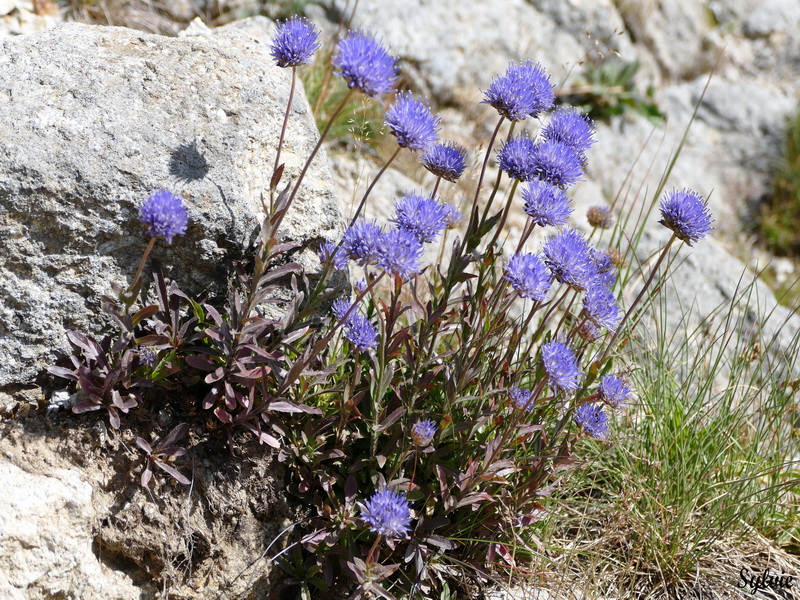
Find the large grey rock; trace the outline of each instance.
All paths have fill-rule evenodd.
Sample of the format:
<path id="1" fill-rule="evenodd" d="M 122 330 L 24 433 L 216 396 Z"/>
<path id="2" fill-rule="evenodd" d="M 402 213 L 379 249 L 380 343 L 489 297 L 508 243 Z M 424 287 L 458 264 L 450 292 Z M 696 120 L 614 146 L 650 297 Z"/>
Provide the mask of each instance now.
<path id="1" fill-rule="evenodd" d="M 101 563 L 92 550 L 94 535 L 92 526 L 97 514 L 92 504 L 92 486 L 78 469 L 55 468 L 49 473 L 29 473 L 2 457 L 0 461 L 0 477 L 4 484 L 3 509 L 0 513 L 0 565 L 0 596 L 7 600 L 30 600 L 34 598 L 61 598 L 79 600 L 100 600 L 111 598 L 122 600 L 137 600 L 141 593 L 126 574 L 111 570 Z"/>
<path id="2" fill-rule="evenodd" d="M 190 217 L 188 232 L 168 246 L 160 239 L 153 253 L 189 293 L 206 290 L 223 297 L 231 260 L 246 258 L 253 244 L 262 213 L 259 195 L 268 188 L 282 119 L 288 97 L 290 72 L 274 67 L 268 49 L 272 23 L 260 18 L 199 35 L 174 39 L 122 29 L 65 24 L 44 33 L 0 40 L 0 257 L 0 387 L 32 381 L 68 350 L 65 334 L 67 327 L 97 333 L 101 324 L 97 316 L 102 294 L 112 294 L 111 281 L 129 282 L 148 240 L 138 219 L 138 208 L 151 191 L 166 187 L 184 197 Z M 320 266 L 314 252 L 321 240 L 338 238 L 340 225 L 325 155 L 321 153 L 308 173 L 301 194 L 283 226 L 283 236 L 307 245 L 300 259 L 310 271 Z M 283 184 L 295 179 L 318 136 L 301 88 L 296 95 L 282 159 L 287 166 Z"/>
<path id="3" fill-rule="evenodd" d="M 800 0 L 763 0 L 744 21 L 744 33 L 750 37 L 764 37 L 776 33 L 784 33 L 795 32 L 800 25 Z"/>

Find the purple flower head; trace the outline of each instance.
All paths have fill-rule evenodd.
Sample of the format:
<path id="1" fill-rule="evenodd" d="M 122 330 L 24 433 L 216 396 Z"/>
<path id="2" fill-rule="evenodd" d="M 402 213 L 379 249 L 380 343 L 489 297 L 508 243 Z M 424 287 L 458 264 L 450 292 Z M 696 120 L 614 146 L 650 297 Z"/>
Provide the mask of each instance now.
<path id="1" fill-rule="evenodd" d="M 332 62 L 335 69 L 335 74 L 340 75 L 346 80 L 349 88 L 359 90 L 371 97 L 390 92 L 396 83 L 397 75 L 396 61 L 373 35 L 363 32 L 356 31 L 350 33 L 339 41 L 337 48 L 337 53 Z"/>
<path id="2" fill-rule="evenodd" d="M 355 282 L 354 285 L 355 289 L 359 292 L 363 292 L 367 289 L 368 285 L 366 280 L 365 278 L 361 278 L 361 279 Z"/>
<path id="3" fill-rule="evenodd" d="M 396 218 L 391 221 L 397 224 L 398 228 L 413 234 L 420 243 L 427 243 L 435 241 L 439 234 L 446 226 L 444 206 L 432 198 L 410 193 L 395 203 Z"/>
<path id="4" fill-rule="evenodd" d="M 580 291 L 586 290 L 596 276 L 597 272 L 591 258 L 590 247 L 580 233 L 573 229 L 567 228 L 548 239 L 543 246 L 544 262 L 556 280 Z"/>
<path id="5" fill-rule="evenodd" d="M 424 167 L 430 172 L 439 177 L 451 182 L 455 182 L 462 174 L 466 167 L 466 150 L 453 142 L 447 141 L 429 146 L 424 153 L 421 158 Z"/>
<path id="6" fill-rule="evenodd" d="M 505 278 L 519 294 L 523 298 L 529 298 L 536 301 L 541 301 L 545 299 L 551 284 L 551 280 L 544 264 L 539 257 L 533 254 L 522 254 L 518 253 L 513 255 L 505 269 Z"/>
<path id="7" fill-rule="evenodd" d="M 572 109 L 560 109 L 551 116 L 550 120 L 542 131 L 543 140 L 563 143 L 572 149 L 582 159 L 584 154 L 594 143 L 594 123 L 585 113 Z"/>
<path id="8" fill-rule="evenodd" d="M 174 236 L 184 234 L 188 224 L 188 215 L 181 198 L 166 190 L 161 190 L 151 194 L 140 208 L 140 221 L 148 226 L 147 231 L 151 237 L 163 237 L 169 245 Z"/>
<path id="9" fill-rule="evenodd" d="M 587 220 L 591 226 L 606 229 L 612 227 L 614 222 L 612 216 L 611 209 L 606 206 L 593 206 L 588 209 L 586 214 Z"/>
<path id="10" fill-rule="evenodd" d="M 679 239 L 690 245 L 706 236 L 713 228 L 711 215 L 706 202 L 701 195 L 687 188 L 681 191 L 674 189 L 663 198 L 660 204 L 660 208 L 662 219 L 660 223 L 674 232 Z"/>
<path id="11" fill-rule="evenodd" d="M 599 327 L 604 327 L 610 331 L 615 331 L 621 320 L 622 316 L 620 309 L 612 292 L 597 279 L 588 289 L 586 294 L 583 299 L 583 307 L 587 315 L 592 322 Z"/>
<path id="12" fill-rule="evenodd" d="M 533 406 L 533 394 L 531 391 L 515 386 L 511 386 L 507 392 L 509 397 L 518 409 L 523 410 L 530 410 Z"/>
<path id="13" fill-rule="evenodd" d="M 153 347 L 147 346 L 149 347 L 143 347 L 138 350 L 139 359 L 142 364 L 149 367 L 155 367 L 158 363 L 158 357 L 156 352 Z"/>
<path id="14" fill-rule="evenodd" d="M 415 444 L 419 447 L 426 447 L 431 443 L 437 430 L 436 424 L 432 420 L 418 421 L 413 426 L 411 432 L 411 436 Z"/>
<path id="15" fill-rule="evenodd" d="M 608 404 L 614 407 L 619 407 L 625 404 L 630 397 L 631 393 L 630 387 L 619 377 L 615 375 L 605 375 L 601 381 L 599 387 L 599 391 L 601 399 Z"/>
<path id="16" fill-rule="evenodd" d="M 382 236 L 378 256 L 378 265 L 390 273 L 405 279 L 409 278 L 420 270 L 420 263 L 423 247 L 415 235 L 408 231 L 401 229 L 395 229 Z"/>
<path id="17" fill-rule="evenodd" d="M 362 351 L 375 348 L 378 342 L 378 332 L 366 317 L 360 314 L 353 313 L 348 319 L 344 326 L 344 334 L 350 343 L 357 348 Z"/>
<path id="18" fill-rule="evenodd" d="M 429 104 L 415 99 L 411 93 L 402 93 L 397 95 L 395 101 L 385 114 L 385 121 L 392 135 L 396 137 L 399 146 L 409 148 L 413 150 L 424 150 L 438 141 L 438 130 L 440 122 L 440 118 L 431 114 Z"/>
<path id="19" fill-rule="evenodd" d="M 608 420 L 607 416 L 603 411 L 602 405 L 591 403 L 583 403 L 575 412 L 574 419 L 576 423 L 584 432 L 597 439 L 604 440 L 608 432 Z"/>
<path id="20" fill-rule="evenodd" d="M 383 230 L 374 222 L 368 222 L 360 220 L 348 228 L 344 233 L 341 246 L 346 256 L 354 260 L 359 264 L 364 265 L 372 264 L 377 261 L 378 253 L 380 247 Z"/>
<path id="21" fill-rule="evenodd" d="M 521 193 L 524 201 L 524 212 L 531 217 L 533 223 L 541 227 L 554 226 L 565 224 L 573 210 L 570 205 L 570 201 L 561 189 L 545 181 L 537 180 L 531 180 Z"/>
<path id="22" fill-rule="evenodd" d="M 552 108 L 554 99 L 553 87 L 542 66 L 538 62 L 534 65 L 529 60 L 519 65 L 511 63 L 508 67 L 504 75 L 495 78 L 489 88 L 484 94 L 485 98 L 482 102 L 489 104 L 495 108 L 500 115 L 512 121 L 519 121 L 538 116 L 540 112 L 546 111 Z"/>
<path id="23" fill-rule="evenodd" d="M 517 137 L 512 138 L 503 144 L 498 152 L 498 165 L 501 170 L 506 173 L 513 179 L 524 181 L 530 181 L 536 177 L 536 165 L 534 161 L 535 143 L 526 135 L 522 135 Z"/>
<path id="24" fill-rule="evenodd" d="M 573 184 L 580 180 L 583 173 L 582 158 L 567 145 L 557 141 L 544 141 L 536 146 L 532 158 L 533 165 L 532 170 L 538 178 L 563 188 Z"/>
<path id="25" fill-rule="evenodd" d="M 568 346 L 561 342 L 554 340 L 546 343 L 542 347 L 542 359 L 544 368 L 550 379 L 550 384 L 556 391 L 561 390 L 576 390 L 579 386 L 578 378 L 583 374 L 578 367 L 576 358 L 572 351 Z"/>
<path id="26" fill-rule="evenodd" d="M 331 307 L 331 311 L 337 321 L 342 321 L 352 307 L 352 303 L 348 299 L 344 298 L 339 298 L 332 303 Z"/>
<path id="27" fill-rule="evenodd" d="M 331 242 L 324 242 L 321 246 L 318 254 L 321 262 L 326 263 L 330 260 L 334 269 L 341 270 L 347 266 L 348 257 L 343 247 Z"/>
<path id="28" fill-rule="evenodd" d="M 304 18 L 294 16 L 278 25 L 277 29 L 270 48 L 271 53 L 278 67 L 295 67 L 310 62 L 313 55 L 319 46 L 318 39 L 318 33 L 313 25 Z"/>
<path id="29" fill-rule="evenodd" d="M 446 227 L 448 229 L 452 229 L 456 227 L 464 218 L 463 214 L 450 204 L 443 204 L 443 207 L 445 214 L 444 218 Z"/>
<path id="30" fill-rule="evenodd" d="M 595 282 L 609 290 L 613 288 L 616 283 L 616 269 L 610 256 L 605 252 L 592 248 L 590 254 L 592 262 L 596 271 Z"/>
<path id="31" fill-rule="evenodd" d="M 404 494 L 387 489 L 375 493 L 361 508 L 361 518 L 369 525 L 371 532 L 388 537 L 403 537 L 409 531 L 411 519 L 410 505 Z"/>

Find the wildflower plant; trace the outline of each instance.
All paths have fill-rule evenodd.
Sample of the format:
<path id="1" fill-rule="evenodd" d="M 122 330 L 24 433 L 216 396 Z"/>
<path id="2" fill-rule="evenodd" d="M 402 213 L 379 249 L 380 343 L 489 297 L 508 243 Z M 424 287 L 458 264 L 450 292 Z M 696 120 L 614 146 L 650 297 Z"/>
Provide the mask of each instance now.
<path id="1" fill-rule="evenodd" d="M 258 243 L 251 268 L 235 263 L 227 303 L 218 307 L 204 297 L 190 298 L 150 260 L 153 295 L 142 294 L 142 270 L 158 239 L 168 242 L 187 229 L 186 211 L 170 192 L 158 192 L 141 211 L 151 239 L 132 283 L 103 302 L 119 329 L 100 342 L 73 330 L 72 368 L 53 367 L 50 372 L 74 381 L 83 395 L 73 412 L 106 411 L 114 429 L 130 411 L 156 411 L 158 393 L 178 390 L 180 423 L 158 441 L 136 440 L 145 457 L 141 480 L 146 486 L 158 468 L 184 484 L 190 478 L 171 462 L 193 451 L 176 445 L 191 425 L 242 453 L 272 448 L 286 468 L 287 486 L 306 514 L 278 561 L 309 597 L 315 591 L 354 598 L 433 597 L 454 579 L 453 565 L 469 566 L 475 574 L 513 566 L 512 547 L 531 554 L 532 535 L 527 525 L 541 517 L 548 494 L 569 474 L 576 445 L 587 436 L 606 440 L 613 414 L 633 393 L 620 376 L 615 345 L 675 239 L 695 243 L 710 231 L 710 218 L 701 197 L 688 190 L 664 199 L 662 220 L 674 233 L 635 302 L 624 313 L 612 260 L 566 223 L 572 211 L 566 189 L 580 181 L 594 135 L 591 123 L 584 114 L 565 108 L 548 117 L 553 104 L 552 84 L 540 64 L 512 64 L 485 91 L 485 99 L 500 115 L 477 177 L 467 216 L 437 198 L 438 185 L 458 180 L 466 166 L 464 149 L 448 143 L 437 145 L 439 122 L 426 105 L 407 93 L 398 95 L 385 117 L 390 133 L 437 177 L 432 190 L 409 191 L 395 203 L 395 217 L 383 224 L 359 216 L 386 164 L 371 183 L 342 239 L 319 247 L 322 274 L 312 283 L 289 254 L 297 246 L 281 242 L 280 228 L 330 127 L 329 122 L 298 177 L 283 189 L 280 155 L 289 110 L 284 121 Z M 370 32 L 350 32 L 339 41 L 331 70 L 369 98 L 392 92 L 397 78 L 395 60 Z M 291 19 L 278 28 L 272 49 L 277 65 L 295 70 L 309 61 L 317 40 L 308 22 Z M 498 241 L 512 202 L 529 217 L 517 248 L 507 260 Z M 451 227 L 461 227 L 443 264 L 424 264 L 424 250 Z M 499 132 L 508 120 L 495 186 L 482 189 Z M 337 270 L 355 276 L 354 297 L 342 296 L 330 283 Z M 512 130 L 530 117 L 546 122 L 539 139 Z M 493 207 L 504 173 L 514 180 L 504 207 Z M 525 247 L 535 227 L 546 229 L 546 241 L 536 252 Z M 520 199 L 515 197 L 518 179 L 526 182 Z"/>

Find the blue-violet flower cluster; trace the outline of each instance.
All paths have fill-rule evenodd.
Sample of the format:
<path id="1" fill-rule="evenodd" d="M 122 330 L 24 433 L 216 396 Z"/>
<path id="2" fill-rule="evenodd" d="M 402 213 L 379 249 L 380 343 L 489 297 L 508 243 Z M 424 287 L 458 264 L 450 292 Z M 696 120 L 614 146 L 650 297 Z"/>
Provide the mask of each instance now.
<path id="1" fill-rule="evenodd" d="M 431 443 L 435 435 L 437 427 L 433 420 L 419 420 L 412 426 L 411 437 L 417 447 L 426 447 Z"/>
<path id="2" fill-rule="evenodd" d="M 503 76 L 495 78 L 489 88 L 484 94 L 485 98 L 482 102 L 489 104 L 495 108 L 500 115 L 512 121 L 519 121 L 538 116 L 538 114 L 552 108 L 554 100 L 553 86 L 543 68 L 540 64 L 527 61 L 519 65 L 510 64 Z"/>
<path id="3" fill-rule="evenodd" d="M 608 432 L 608 418 L 603 409 L 602 405 L 593 403 L 583 403 L 575 412 L 574 419 L 577 425 L 583 429 L 589 435 L 597 439 L 604 440 Z"/>
<path id="4" fill-rule="evenodd" d="M 522 190 L 522 198 L 524 202 L 524 211 L 531 219 L 533 223 L 540 227 L 561 225 L 566 223 L 573 210 L 570 205 L 570 201 L 561 189 L 545 181 L 533 180 Z"/>
<path id="5" fill-rule="evenodd" d="M 713 229 L 711 216 L 706 202 L 701 195 L 689 189 L 679 190 L 674 189 L 665 195 L 660 204 L 660 210 L 662 218 L 659 222 L 674 232 L 679 239 L 690 245 L 706 236 Z"/>
<path id="6" fill-rule="evenodd" d="M 363 506 L 361 512 L 361 517 L 369 525 L 371 532 L 391 538 L 403 537 L 409 531 L 411 519 L 410 506 L 404 494 L 387 489 L 376 492 Z"/>
<path id="7" fill-rule="evenodd" d="M 505 269 L 504 277 L 519 294 L 523 298 L 529 298 L 536 301 L 544 301 L 551 284 L 551 280 L 544 264 L 538 256 L 529 253 L 525 254 L 518 253 L 513 255 Z"/>
<path id="8" fill-rule="evenodd" d="M 544 368 L 550 379 L 550 384 L 557 390 L 576 390 L 579 386 L 579 378 L 582 373 L 578 367 L 577 360 L 571 349 L 563 343 L 559 341 L 554 340 L 547 343 L 542 346 L 542 359 Z"/>
<path id="9" fill-rule="evenodd" d="M 318 33 L 313 25 L 307 20 L 298 16 L 294 16 L 279 24 L 270 48 L 271 54 L 279 67 L 295 67 L 310 62 L 313 55 L 319 46 Z"/>
<path id="10" fill-rule="evenodd" d="M 399 146 L 415 150 L 424 150 L 438 141 L 438 131 L 440 118 L 431 114 L 428 104 L 416 99 L 410 93 L 398 94 L 394 102 L 387 111 L 385 115 L 385 121 L 391 134 L 396 137 Z"/>
<path id="11" fill-rule="evenodd" d="M 140 208 L 140 221 L 148 226 L 147 231 L 151 238 L 159 237 L 164 238 L 169 245 L 174 236 L 184 234 L 188 224 L 188 215 L 181 199 L 167 190 L 160 190 L 151 195 Z"/>
<path id="12" fill-rule="evenodd" d="M 339 41 L 336 56 L 332 59 L 336 74 L 342 76 L 346 81 L 349 88 L 361 90 L 366 95 L 372 97 L 392 91 L 397 81 L 396 59 L 371 35 L 365 32 L 353 31 Z"/>
<path id="13" fill-rule="evenodd" d="M 421 158 L 422 164 L 429 172 L 450 182 L 455 182 L 463 173 L 466 167 L 466 150 L 453 142 L 449 141 L 435 144 L 427 148 Z"/>

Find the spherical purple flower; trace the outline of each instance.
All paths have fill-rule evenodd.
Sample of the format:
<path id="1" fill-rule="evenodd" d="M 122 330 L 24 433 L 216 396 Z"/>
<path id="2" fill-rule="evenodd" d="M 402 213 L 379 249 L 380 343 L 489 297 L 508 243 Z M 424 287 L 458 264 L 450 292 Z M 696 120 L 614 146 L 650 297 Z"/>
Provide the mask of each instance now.
<path id="1" fill-rule="evenodd" d="M 431 443 L 435 435 L 437 427 L 433 420 L 418 421 L 413 426 L 411 432 L 411 436 L 415 444 L 419 447 L 426 447 Z"/>
<path id="2" fill-rule="evenodd" d="M 545 181 L 537 180 L 531 180 L 521 193 L 524 201 L 524 212 L 531 217 L 533 223 L 541 227 L 554 226 L 565 224 L 573 210 L 570 205 L 570 201 L 561 189 Z"/>
<path id="3" fill-rule="evenodd" d="M 155 367 L 158 363 L 158 357 L 156 352 L 153 347 L 147 346 L 149 347 L 143 347 L 138 350 L 139 358 L 140 362 L 144 365 L 151 367 Z"/>
<path id="4" fill-rule="evenodd" d="M 579 385 L 578 379 L 582 373 L 578 367 L 576 358 L 572 351 L 568 346 L 561 342 L 554 340 L 546 343 L 542 347 L 542 359 L 544 368 L 550 379 L 550 384 L 557 390 L 574 390 L 578 389 Z"/>
<path id="5" fill-rule="evenodd" d="M 361 508 L 361 517 L 369 525 L 371 532 L 388 537 L 402 537 L 409 531 L 411 519 L 410 505 L 404 494 L 387 489 L 375 493 Z"/>
<path id="6" fill-rule="evenodd" d="M 167 190 L 162 190 L 152 193 L 140 208 L 140 221 L 148 226 L 148 234 L 152 237 L 163 237 L 169 245 L 174 236 L 185 233 L 188 223 L 188 215 L 181 199 Z"/>
<path id="7" fill-rule="evenodd" d="M 343 320 L 352 307 L 352 303 L 348 299 L 344 298 L 339 298 L 332 303 L 331 308 L 332 313 L 338 322 L 339 321 Z"/>
<path id="8" fill-rule="evenodd" d="M 424 167 L 433 174 L 446 180 L 454 183 L 462 174 L 466 167 L 466 150 L 457 144 L 449 142 L 439 143 L 428 147 L 421 158 Z"/>
<path id="9" fill-rule="evenodd" d="M 538 256 L 529 253 L 525 254 L 518 253 L 513 255 L 505 269 L 504 277 L 519 294 L 523 298 L 529 298 L 536 301 L 541 301 L 545 299 L 551 284 L 551 280 L 544 264 Z"/>
<path id="10" fill-rule="evenodd" d="M 277 29 L 270 48 L 273 57 L 277 65 L 281 67 L 293 67 L 308 63 L 319 46 L 318 39 L 318 33 L 313 25 L 304 18 L 294 16 L 278 25 Z"/>
<path id="11" fill-rule="evenodd" d="M 464 218 L 463 214 L 459 211 L 453 206 L 449 204 L 443 204 L 443 208 L 445 213 L 445 218 L 444 216 L 445 224 L 447 229 L 452 229 L 456 227 Z"/>
<path id="12" fill-rule="evenodd" d="M 556 280 L 582 292 L 590 285 L 596 276 L 597 272 L 591 257 L 589 245 L 579 232 L 570 228 L 566 228 L 546 241 L 543 247 L 544 261 Z"/>
<path id="13" fill-rule="evenodd" d="M 524 181 L 530 181 L 536 177 L 536 164 L 534 161 L 535 143 L 526 135 L 523 135 L 512 138 L 503 144 L 498 152 L 498 165 L 501 170 L 506 173 L 513 179 Z"/>
<path id="14" fill-rule="evenodd" d="M 337 48 L 337 53 L 332 62 L 335 69 L 335 74 L 340 75 L 346 80 L 349 88 L 358 89 L 367 95 L 373 97 L 391 91 L 396 83 L 397 77 L 396 59 L 390 55 L 386 49 L 371 34 L 356 31 L 350 33 L 339 41 Z"/>
<path id="15" fill-rule="evenodd" d="M 608 253 L 592 248 L 590 252 L 591 259 L 599 273 L 604 273 L 614 271 L 614 264 L 612 258 Z"/>
<path id="16" fill-rule="evenodd" d="M 580 180 L 583 173 L 581 157 L 565 144 L 555 141 L 545 141 L 535 146 L 531 160 L 533 164 L 532 171 L 538 178 L 549 182 L 560 187 L 565 187 L 573 184 Z"/>
<path id="17" fill-rule="evenodd" d="M 355 347 L 362 351 L 375 348 L 378 342 L 378 333 L 375 328 L 365 316 L 354 313 L 348 319 L 344 326 L 344 335 Z"/>
<path id="18" fill-rule="evenodd" d="M 372 264 L 377 261 L 378 253 L 380 247 L 383 230 L 374 222 L 368 222 L 361 220 L 355 223 L 346 230 L 343 236 L 341 247 L 344 251 L 345 255 L 354 260 L 359 264 L 364 265 Z"/>
<path id="19" fill-rule="evenodd" d="M 440 118 L 431 114 L 429 105 L 422 101 L 415 99 L 411 93 L 397 94 L 395 101 L 386 112 L 385 121 L 391 134 L 395 136 L 400 147 L 405 147 L 414 150 L 423 150 L 430 146 L 438 141 L 438 130 L 440 122 Z"/>
<path id="20" fill-rule="evenodd" d="M 608 432 L 608 419 L 601 405 L 592 403 L 583 403 L 575 412 L 574 419 L 577 425 L 582 428 L 584 432 L 597 439 L 604 440 Z"/>
<path id="21" fill-rule="evenodd" d="M 485 99 L 481 102 L 490 104 L 504 117 L 512 121 L 519 121 L 538 116 L 540 112 L 546 111 L 552 108 L 554 99 L 553 86 L 540 63 L 533 65 L 529 60 L 519 65 L 510 64 L 504 75 L 494 79 L 488 90 L 484 93 Z"/>
<path id="22" fill-rule="evenodd" d="M 341 270 L 347 266 L 348 257 L 343 247 L 331 242 L 324 242 L 321 246 L 318 254 L 321 262 L 324 264 L 330 261 L 334 269 Z"/>
<path id="23" fill-rule="evenodd" d="M 402 229 L 395 229 L 382 236 L 378 254 L 378 265 L 390 273 L 407 279 L 420 270 L 420 261 L 423 251 L 423 247 L 414 234 Z"/>
<path id="24" fill-rule="evenodd" d="M 681 191 L 674 189 L 663 198 L 660 204 L 660 208 L 662 219 L 660 223 L 673 231 L 679 239 L 690 245 L 706 236 L 713 228 L 711 215 L 706 202 L 701 195 L 687 188 Z"/>
<path id="25" fill-rule="evenodd" d="M 551 117 L 548 123 L 542 131 L 543 140 L 560 142 L 568 146 L 581 157 L 594 143 L 594 123 L 585 113 L 572 109 L 558 109 Z"/>
<path id="26" fill-rule="evenodd" d="M 605 375 L 601 381 L 599 387 L 599 391 L 601 399 L 613 407 L 618 407 L 624 405 L 631 395 L 631 389 L 621 378 L 615 375 Z"/>
<path id="27" fill-rule="evenodd" d="M 507 393 L 509 397 L 518 409 L 523 410 L 530 410 L 533 406 L 533 394 L 531 391 L 515 386 L 513 386 L 508 389 Z"/>
<path id="28" fill-rule="evenodd" d="M 355 282 L 354 285 L 355 289 L 359 292 L 363 292 L 367 289 L 368 285 L 366 280 L 365 278 L 361 278 L 361 279 Z"/>
<path id="29" fill-rule="evenodd" d="M 615 331 L 620 322 L 622 315 L 613 293 L 605 286 L 601 282 L 597 281 L 590 285 L 583 299 L 583 307 L 589 319 L 599 327 L 604 327 L 610 331 Z"/>
<path id="30" fill-rule="evenodd" d="M 420 243 L 429 243 L 435 241 L 439 234 L 446 226 L 444 206 L 432 198 L 410 193 L 395 203 L 395 209 L 396 217 L 392 221 L 397 224 L 398 228 L 407 231 L 415 236 Z"/>

